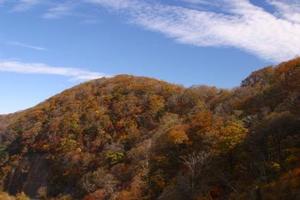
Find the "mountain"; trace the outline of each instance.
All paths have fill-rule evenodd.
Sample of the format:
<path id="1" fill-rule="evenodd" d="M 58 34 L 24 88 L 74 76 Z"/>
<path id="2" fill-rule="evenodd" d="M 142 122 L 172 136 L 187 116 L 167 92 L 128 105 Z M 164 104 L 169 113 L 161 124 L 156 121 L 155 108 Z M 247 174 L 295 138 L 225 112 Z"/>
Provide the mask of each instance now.
<path id="1" fill-rule="evenodd" d="M 16 199 L 26 199 L 26 195 L 36 199 L 69 199 L 100 200 L 104 199 L 127 200 L 153 199 L 168 200 L 195 199 L 199 200 L 212 199 L 300 199 L 300 57 L 273 67 L 268 67 L 253 73 L 242 82 L 241 86 L 230 90 L 204 86 L 184 87 L 149 78 L 121 75 L 111 78 L 104 78 L 84 83 L 65 91 L 30 109 L 6 116 L 0 116 L 0 134 L 1 138 L 0 159 L 0 185 L 2 190 L 12 195 L 17 195 Z M 4 193 L 0 193 L 1 199 L 14 199 Z"/>

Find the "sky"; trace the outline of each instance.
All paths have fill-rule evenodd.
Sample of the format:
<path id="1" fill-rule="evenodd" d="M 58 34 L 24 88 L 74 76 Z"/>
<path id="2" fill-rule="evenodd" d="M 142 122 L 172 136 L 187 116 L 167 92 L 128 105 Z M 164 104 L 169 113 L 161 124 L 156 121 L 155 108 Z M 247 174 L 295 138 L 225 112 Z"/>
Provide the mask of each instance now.
<path id="1" fill-rule="evenodd" d="M 294 0 L 75 0 L 0 0 L 0 114 L 9 113 L 28 108 L 64 90 L 82 82 L 103 77 L 112 77 L 118 74 L 127 74 L 152 77 L 188 87 L 194 85 L 207 85 L 228 88 L 239 86 L 240 82 L 253 71 L 269 65 L 275 65 L 283 61 L 294 58 L 300 54 L 300 0 Z"/>

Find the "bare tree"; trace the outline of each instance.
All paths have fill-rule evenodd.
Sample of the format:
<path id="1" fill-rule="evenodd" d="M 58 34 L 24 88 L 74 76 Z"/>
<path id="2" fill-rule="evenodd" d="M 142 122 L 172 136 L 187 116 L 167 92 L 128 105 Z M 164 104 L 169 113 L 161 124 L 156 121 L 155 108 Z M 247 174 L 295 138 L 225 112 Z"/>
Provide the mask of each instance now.
<path id="1" fill-rule="evenodd" d="M 181 158 L 183 162 L 184 165 L 188 168 L 189 172 L 189 186 L 192 193 L 194 192 L 195 188 L 195 184 L 197 176 L 203 172 L 205 165 L 206 165 L 211 154 L 211 153 L 206 151 L 202 151 L 200 152 L 194 152 L 186 156 L 184 156 Z"/>

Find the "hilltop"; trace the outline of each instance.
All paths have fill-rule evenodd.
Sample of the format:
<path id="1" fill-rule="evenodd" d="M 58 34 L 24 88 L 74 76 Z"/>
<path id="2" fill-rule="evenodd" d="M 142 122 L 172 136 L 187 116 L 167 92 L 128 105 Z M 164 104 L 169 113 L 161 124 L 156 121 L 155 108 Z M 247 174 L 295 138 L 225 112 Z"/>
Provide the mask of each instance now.
<path id="1" fill-rule="evenodd" d="M 227 90 L 204 86 L 184 87 L 149 78 L 122 75 L 111 78 L 104 78 L 84 83 L 63 92 L 30 109 L 7 116 L 0 116 L 0 133 L 1 137 L 0 160 L 0 182 L 2 190 L 13 195 L 23 193 L 33 198 L 44 199 L 74 199 L 97 200 L 106 199 L 129 200 L 150 199 L 171 200 L 192 199 L 300 199 L 300 58 L 254 72 L 242 82 L 241 86 L 231 90 Z"/>

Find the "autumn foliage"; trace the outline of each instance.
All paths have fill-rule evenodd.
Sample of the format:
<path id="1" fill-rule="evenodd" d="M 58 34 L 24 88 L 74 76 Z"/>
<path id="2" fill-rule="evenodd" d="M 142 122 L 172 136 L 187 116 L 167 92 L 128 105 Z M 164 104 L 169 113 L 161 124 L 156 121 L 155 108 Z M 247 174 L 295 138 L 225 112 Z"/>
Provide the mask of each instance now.
<path id="1" fill-rule="evenodd" d="M 230 90 L 218 89 L 214 87 L 198 86 L 187 88 L 148 78 L 124 75 L 87 82 L 63 92 L 28 110 L 8 116 L 0 116 L 1 145 L 0 150 L 0 185 L 3 190 L 18 197 L 13 197 L 3 193 L 6 199 L 19 199 L 21 194 L 40 199 L 73 199 L 96 200 L 106 199 L 127 200 L 154 199 L 166 200 L 197 199 L 298 199 L 299 197 L 300 138 L 300 58 L 273 67 L 269 67 L 255 72 L 242 82 L 240 87 Z"/>

